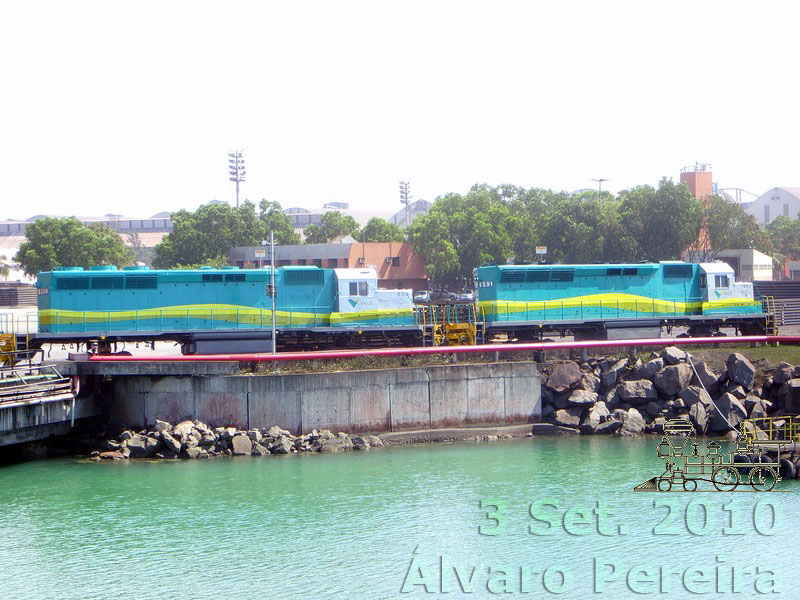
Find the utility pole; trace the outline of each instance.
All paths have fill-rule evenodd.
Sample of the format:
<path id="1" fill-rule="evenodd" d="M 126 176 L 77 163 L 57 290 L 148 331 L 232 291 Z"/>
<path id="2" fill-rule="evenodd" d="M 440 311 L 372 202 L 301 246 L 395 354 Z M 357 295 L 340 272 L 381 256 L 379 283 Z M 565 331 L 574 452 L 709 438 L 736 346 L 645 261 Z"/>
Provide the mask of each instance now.
<path id="1" fill-rule="evenodd" d="M 401 201 L 405 206 L 405 227 L 408 228 L 410 221 L 410 201 L 412 197 L 410 194 L 410 185 L 408 181 L 400 181 L 400 197 Z"/>
<path id="2" fill-rule="evenodd" d="M 270 257 L 271 301 L 271 325 L 272 347 L 272 353 L 276 354 L 277 345 L 276 332 L 276 300 L 275 277 L 275 254 L 274 231 L 270 230 Z"/>
<path id="3" fill-rule="evenodd" d="M 601 178 L 597 179 L 593 179 L 591 180 L 598 183 L 598 202 L 600 203 L 602 200 L 602 182 L 608 181 L 608 179 L 604 178 Z"/>
<path id="4" fill-rule="evenodd" d="M 243 151 L 234 151 L 228 153 L 229 161 L 229 179 L 231 182 L 235 182 L 236 198 L 236 207 L 239 208 L 239 186 L 240 182 L 244 182 L 246 174 L 245 167 L 245 162 L 243 156 Z"/>

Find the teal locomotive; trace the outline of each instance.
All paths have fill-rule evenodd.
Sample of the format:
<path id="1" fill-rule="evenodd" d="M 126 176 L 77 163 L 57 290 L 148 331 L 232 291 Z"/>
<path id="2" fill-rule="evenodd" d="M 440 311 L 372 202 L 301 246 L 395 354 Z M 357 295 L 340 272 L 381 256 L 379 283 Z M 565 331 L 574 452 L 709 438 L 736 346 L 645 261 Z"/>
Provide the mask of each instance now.
<path id="1" fill-rule="evenodd" d="M 39 340 L 43 341 L 82 340 L 109 343 L 130 340 L 172 339 L 182 343 L 186 352 L 263 351 L 271 347 L 272 301 L 270 269 L 204 268 L 193 270 L 151 270 L 140 267 L 128 267 L 120 271 L 112 266 L 99 266 L 84 270 L 78 267 L 56 269 L 38 275 Z M 422 334 L 415 322 L 411 290 L 379 290 L 374 269 L 326 269 L 313 266 L 278 267 L 275 273 L 275 321 L 284 347 L 356 346 L 377 341 L 380 345 L 413 344 Z"/>
<path id="2" fill-rule="evenodd" d="M 687 327 L 689 336 L 720 335 L 720 326 L 734 327 L 744 335 L 765 333 L 766 317 L 760 301 L 754 299 L 752 283 L 735 282 L 733 269 L 721 262 L 706 263 L 662 262 L 654 263 L 576 265 L 507 265 L 478 267 L 474 272 L 478 301 L 478 313 L 484 322 L 487 336 L 500 335 L 516 339 L 536 339 L 547 333 L 575 335 L 577 339 L 640 337 L 657 337 L 661 330 L 679 326 Z"/>

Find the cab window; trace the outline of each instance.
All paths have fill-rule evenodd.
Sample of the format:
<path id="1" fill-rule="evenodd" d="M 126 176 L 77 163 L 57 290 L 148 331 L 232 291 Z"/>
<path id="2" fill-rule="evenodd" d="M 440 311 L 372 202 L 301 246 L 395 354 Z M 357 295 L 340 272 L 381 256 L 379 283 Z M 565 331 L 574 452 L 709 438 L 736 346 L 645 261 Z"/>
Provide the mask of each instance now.
<path id="1" fill-rule="evenodd" d="M 729 287 L 729 275 L 715 275 L 715 288 L 725 288 Z"/>
<path id="2" fill-rule="evenodd" d="M 365 281 L 361 281 L 363 282 L 358 282 L 358 292 L 360 296 L 368 296 L 368 283 Z"/>
<path id="3" fill-rule="evenodd" d="M 706 274 L 701 274 L 700 279 L 700 286 L 704 288 L 705 287 L 707 287 L 707 278 Z"/>
<path id="4" fill-rule="evenodd" d="M 349 294 L 350 296 L 354 296 L 358 295 L 358 283 L 356 282 L 350 282 L 349 285 Z"/>

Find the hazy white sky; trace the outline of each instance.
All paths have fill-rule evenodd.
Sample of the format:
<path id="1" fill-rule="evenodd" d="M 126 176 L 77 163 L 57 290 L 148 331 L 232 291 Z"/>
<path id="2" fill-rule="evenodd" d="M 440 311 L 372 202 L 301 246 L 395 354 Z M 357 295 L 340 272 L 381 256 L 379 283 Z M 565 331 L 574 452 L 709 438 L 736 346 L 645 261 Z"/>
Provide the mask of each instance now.
<path id="1" fill-rule="evenodd" d="M 431 199 L 450 191 L 465 192 L 473 182 L 507 183 L 571 190 L 595 185 L 590 179 L 603 177 L 612 191 L 677 175 L 682 166 L 709 161 L 721 187 L 740 187 L 759 194 L 774 186 L 800 186 L 798 163 L 798 20 L 798 2 L 678 1 L 470 1 L 172 2 L 71 1 L 2 3 L 0 10 L 0 109 L 0 219 L 52 214 L 149 216 L 161 210 L 192 209 L 211 199 L 233 200 L 233 185 L 227 181 L 227 151 L 245 150 L 248 174 L 241 197 L 274 199 L 287 206 L 318 207 L 328 201 L 348 201 L 354 209 L 398 210 L 398 180 L 410 179 L 413 197 Z"/>

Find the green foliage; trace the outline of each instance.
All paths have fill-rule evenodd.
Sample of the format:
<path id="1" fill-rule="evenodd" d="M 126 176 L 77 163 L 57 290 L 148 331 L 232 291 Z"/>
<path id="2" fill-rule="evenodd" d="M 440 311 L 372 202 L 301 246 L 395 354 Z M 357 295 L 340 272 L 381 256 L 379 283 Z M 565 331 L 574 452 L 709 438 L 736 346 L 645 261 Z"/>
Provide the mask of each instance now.
<path id="1" fill-rule="evenodd" d="M 714 260 L 721 250 L 736 248 L 753 248 L 766 253 L 772 253 L 774 249 L 768 234 L 758 224 L 754 217 L 745 212 L 739 204 L 720 196 L 714 195 L 703 204 L 703 221 L 705 229 L 705 236 L 701 235 L 699 239 L 689 247 L 694 259 L 702 262 Z"/>
<path id="2" fill-rule="evenodd" d="M 292 229 L 290 217 L 282 213 L 279 204 L 262 200 L 260 204 L 260 213 L 256 214 L 256 206 L 247 200 L 237 208 L 224 204 L 205 204 L 193 212 L 182 210 L 172 214 L 173 230 L 155 247 L 154 268 L 171 268 L 183 265 L 226 264 L 230 248 L 238 246 L 254 246 L 269 238 L 270 229 L 274 230 L 277 244 L 299 244 L 299 237 Z"/>
<path id="3" fill-rule="evenodd" d="M 627 236 L 631 237 L 638 245 L 637 255 L 642 259 L 653 261 L 679 259 L 683 250 L 696 241 L 700 232 L 703 216 L 703 207 L 684 184 L 676 184 L 664 177 L 656 190 L 648 185 L 638 186 L 620 193 L 619 211 L 622 228 Z"/>
<path id="4" fill-rule="evenodd" d="M 795 258 L 800 256 L 800 220 L 795 219 L 785 216 L 780 216 L 767 225 L 766 231 L 770 238 L 772 244 L 776 251 L 782 255 Z"/>
<path id="5" fill-rule="evenodd" d="M 32 276 L 43 271 L 48 271 L 60 266 L 80 266 L 86 268 L 97 265 L 115 265 L 120 267 L 132 264 L 134 256 L 116 233 L 104 225 L 94 224 L 86 226 L 74 217 L 64 218 L 47 217 L 36 221 L 26 227 L 26 239 L 13 261 L 21 265 L 26 274 Z"/>
<path id="6" fill-rule="evenodd" d="M 322 215 L 320 221 L 320 225 L 312 224 L 306 227 L 304 231 L 306 244 L 326 243 L 338 237 L 348 235 L 355 237 L 358 235 L 359 225 L 352 216 L 335 211 L 329 211 Z"/>
<path id="7" fill-rule="evenodd" d="M 460 286 L 472 277 L 472 271 L 476 266 L 490 262 L 504 262 L 511 255 L 512 241 L 508 228 L 510 217 L 508 204 L 502 197 L 499 190 L 485 185 L 475 185 L 465 196 L 451 194 L 438 198 L 428 214 L 417 218 L 407 231 L 415 250 L 425 259 L 427 272 L 437 285 Z"/>
<path id="8" fill-rule="evenodd" d="M 359 241 L 366 242 L 401 242 L 405 240 L 405 235 L 402 229 L 397 225 L 384 219 L 377 217 L 370 219 L 362 230 L 356 236 Z"/>

